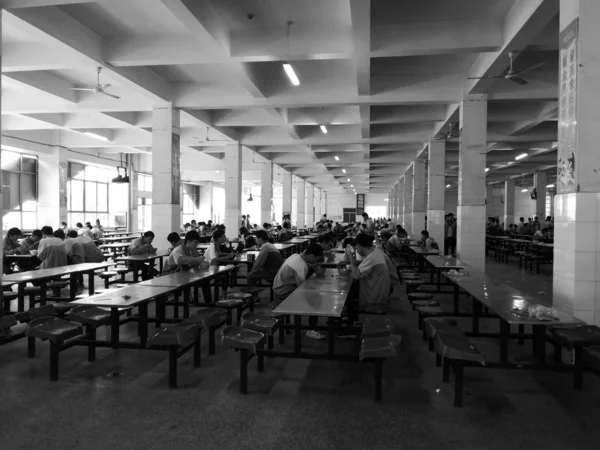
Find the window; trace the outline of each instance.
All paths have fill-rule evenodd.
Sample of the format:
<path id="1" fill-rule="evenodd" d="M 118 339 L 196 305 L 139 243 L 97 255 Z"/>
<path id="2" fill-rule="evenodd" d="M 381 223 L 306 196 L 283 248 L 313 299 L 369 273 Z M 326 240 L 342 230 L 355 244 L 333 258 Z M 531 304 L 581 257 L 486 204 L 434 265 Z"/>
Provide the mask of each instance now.
<path id="1" fill-rule="evenodd" d="M 199 216 L 200 188 L 199 186 L 186 183 L 182 183 L 181 195 L 182 215 L 183 224 L 191 222 L 191 220 L 201 221 L 203 220 L 207 222 L 208 218 L 202 219 Z"/>
<path id="2" fill-rule="evenodd" d="M 110 197 L 121 196 L 122 187 L 115 188 L 109 187 L 111 180 L 114 176 L 114 169 L 97 166 L 91 166 L 70 162 L 68 171 L 67 196 L 68 222 L 72 227 L 78 222 L 84 223 L 89 222 L 93 224 L 98 218 L 103 226 L 115 226 L 116 210 L 109 215 Z"/>
<path id="3" fill-rule="evenodd" d="M 553 213 L 553 198 L 552 194 L 547 193 L 546 196 L 545 213 L 546 217 L 555 215 Z M 540 220 L 542 219 L 541 217 Z"/>
<path id="4" fill-rule="evenodd" d="M 137 175 L 137 182 L 138 196 L 137 200 L 138 204 L 138 224 L 137 222 L 138 231 L 144 231 L 151 230 L 152 226 L 151 216 L 152 194 L 152 176 L 147 174 L 139 173 Z"/>
<path id="5" fill-rule="evenodd" d="M 2 150 L 2 175 L 3 179 L 2 184 L 4 195 L 4 204 L 3 227 L 6 230 L 12 227 L 17 227 L 21 229 L 37 229 L 38 185 L 38 161 L 37 157 L 10 151 Z"/>

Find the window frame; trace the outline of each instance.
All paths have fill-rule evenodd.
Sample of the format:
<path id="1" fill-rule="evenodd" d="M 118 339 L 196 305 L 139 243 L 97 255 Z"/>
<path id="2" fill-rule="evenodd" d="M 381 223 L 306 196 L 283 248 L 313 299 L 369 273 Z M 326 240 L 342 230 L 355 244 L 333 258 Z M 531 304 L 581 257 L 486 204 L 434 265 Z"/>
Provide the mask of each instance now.
<path id="1" fill-rule="evenodd" d="M 3 204 L 3 227 L 4 225 L 4 218 L 7 213 L 18 213 L 19 217 L 19 224 L 15 225 L 20 229 L 36 229 L 39 217 L 39 157 L 36 155 L 8 150 L 1 150 L 3 160 L 7 153 L 18 155 L 19 159 L 19 170 L 8 169 L 0 168 L 0 171 L 17 174 L 18 178 L 18 202 L 19 210 L 5 209 Z M 28 175 L 33 175 L 35 178 L 35 184 L 34 197 L 35 209 L 33 210 L 23 210 L 23 190 L 22 186 L 23 174 Z M 23 158 L 31 159 L 35 161 L 35 171 L 33 172 L 23 170 Z M 27 227 L 24 226 L 23 216 L 24 212 L 29 217 L 34 216 L 35 218 L 33 228 Z M 2 176 L 2 192 L 6 195 L 6 188 L 11 189 L 10 185 L 5 185 L 5 178 L 3 173 Z M 31 219 L 28 219 L 27 223 L 31 222 Z"/>

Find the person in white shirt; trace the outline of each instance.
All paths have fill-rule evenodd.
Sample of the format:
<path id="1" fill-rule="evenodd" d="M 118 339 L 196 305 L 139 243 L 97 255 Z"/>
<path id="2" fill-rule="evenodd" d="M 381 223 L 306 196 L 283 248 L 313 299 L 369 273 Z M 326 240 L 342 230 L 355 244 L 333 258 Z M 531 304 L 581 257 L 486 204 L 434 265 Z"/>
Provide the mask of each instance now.
<path id="1" fill-rule="evenodd" d="M 85 251 L 82 243 L 79 241 L 76 230 L 70 230 L 67 234 L 67 236 L 64 243 L 68 258 L 72 264 L 80 264 L 85 262 Z M 84 237 L 88 239 L 90 238 Z"/>
<path id="2" fill-rule="evenodd" d="M 421 243 L 422 247 L 424 247 L 426 251 L 438 250 L 439 252 L 439 246 L 436 240 L 432 237 L 430 237 L 429 233 L 426 229 L 421 232 Z"/>
<path id="3" fill-rule="evenodd" d="M 273 282 L 274 302 L 271 306 L 274 308 L 282 302 L 304 282 L 313 272 L 322 273 L 319 263 L 323 256 L 323 248 L 317 244 L 312 244 L 301 254 L 294 254 L 287 258 L 277 273 Z M 314 330 L 310 330 L 305 334 L 309 337 L 317 339 L 323 339 L 327 336 Z M 309 316 L 309 325 L 314 328 L 317 325 L 318 317 L 314 316 Z"/>
<path id="4" fill-rule="evenodd" d="M 54 236 L 53 228 L 49 226 L 45 226 L 41 228 L 42 235 L 42 239 L 39 244 L 38 249 L 38 257 L 42 262 L 39 269 L 42 269 L 60 267 L 66 266 L 68 262 L 67 259 L 67 255 L 63 240 Z"/>
<path id="5" fill-rule="evenodd" d="M 203 256 L 198 256 L 196 250 L 200 240 L 199 232 L 191 231 L 186 233 L 184 241 L 181 245 L 175 245 L 173 251 L 170 253 L 163 270 L 163 275 L 166 274 L 172 273 L 180 269 L 205 266 L 208 267 L 208 264 Z"/>
<path id="6" fill-rule="evenodd" d="M 103 237 L 103 232 L 101 228 L 100 228 L 98 224 L 96 224 L 92 227 L 91 232 L 94 240 L 101 240 Z"/>
<path id="7" fill-rule="evenodd" d="M 76 225 L 77 229 L 77 232 L 79 236 L 84 235 L 89 237 L 93 240 L 93 236 L 90 229 L 86 227 L 84 227 L 82 223 L 78 222 Z"/>
<path id="8" fill-rule="evenodd" d="M 254 287 L 264 278 L 268 283 L 272 282 L 283 262 L 283 258 L 280 251 L 272 243 L 268 242 L 268 237 L 267 232 L 263 230 L 259 230 L 256 234 L 256 242 L 260 250 L 257 258 L 253 265 L 252 269 L 247 276 L 247 282 L 249 287 Z"/>
<path id="9" fill-rule="evenodd" d="M 362 215 L 364 222 L 365 228 L 362 232 L 371 236 L 375 236 L 375 226 L 373 221 L 369 216 L 367 213 L 363 213 Z"/>
<path id="10" fill-rule="evenodd" d="M 227 240 L 225 233 L 222 229 L 217 229 L 213 234 L 213 240 L 204 255 L 205 260 L 209 262 L 212 265 L 227 264 L 236 256 L 236 252 L 226 253 L 221 252 L 220 248 Z"/>

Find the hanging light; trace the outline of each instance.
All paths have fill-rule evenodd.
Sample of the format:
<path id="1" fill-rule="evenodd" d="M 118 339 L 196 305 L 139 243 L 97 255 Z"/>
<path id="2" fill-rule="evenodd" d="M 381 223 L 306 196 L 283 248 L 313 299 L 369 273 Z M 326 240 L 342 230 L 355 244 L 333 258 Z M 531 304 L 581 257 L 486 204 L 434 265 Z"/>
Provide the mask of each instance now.
<path id="1" fill-rule="evenodd" d="M 328 131 L 325 125 L 320 125 L 320 128 L 323 134 L 327 134 L 328 132 Z"/>
<path id="2" fill-rule="evenodd" d="M 290 63 L 284 61 L 283 68 L 290 81 L 294 86 L 300 86 L 300 81 Z M 287 21 L 287 52 L 289 56 L 290 33 L 290 28 L 293 23 L 292 21 Z"/>
<path id="3" fill-rule="evenodd" d="M 129 177 L 127 173 L 127 169 L 123 164 L 122 158 L 122 154 L 120 154 L 121 165 L 117 168 L 117 177 L 113 178 L 111 182 L 119 184 L 125 183 L 129 183 L 130 181 Z"/>

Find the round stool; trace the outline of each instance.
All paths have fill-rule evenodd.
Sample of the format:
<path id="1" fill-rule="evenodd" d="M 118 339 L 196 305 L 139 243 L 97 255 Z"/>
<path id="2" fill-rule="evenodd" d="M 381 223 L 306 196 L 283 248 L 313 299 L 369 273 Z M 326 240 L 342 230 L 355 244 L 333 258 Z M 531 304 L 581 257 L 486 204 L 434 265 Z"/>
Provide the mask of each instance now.
<path id="1" fill-rule="evenodd" d="M 227 299 L 220 300 L 216 302 L 215 306 L 225 309 L 227 312 L 227 325 L 232 325 L 233 320 L 232 319 L 232 311 L 235 309 L 237 312 L 237 319 L 238 325 L 241 320 L 241 316 L 243 309 L 244 302 L 242 299 L 230 298 L 225 298 Z"/>

